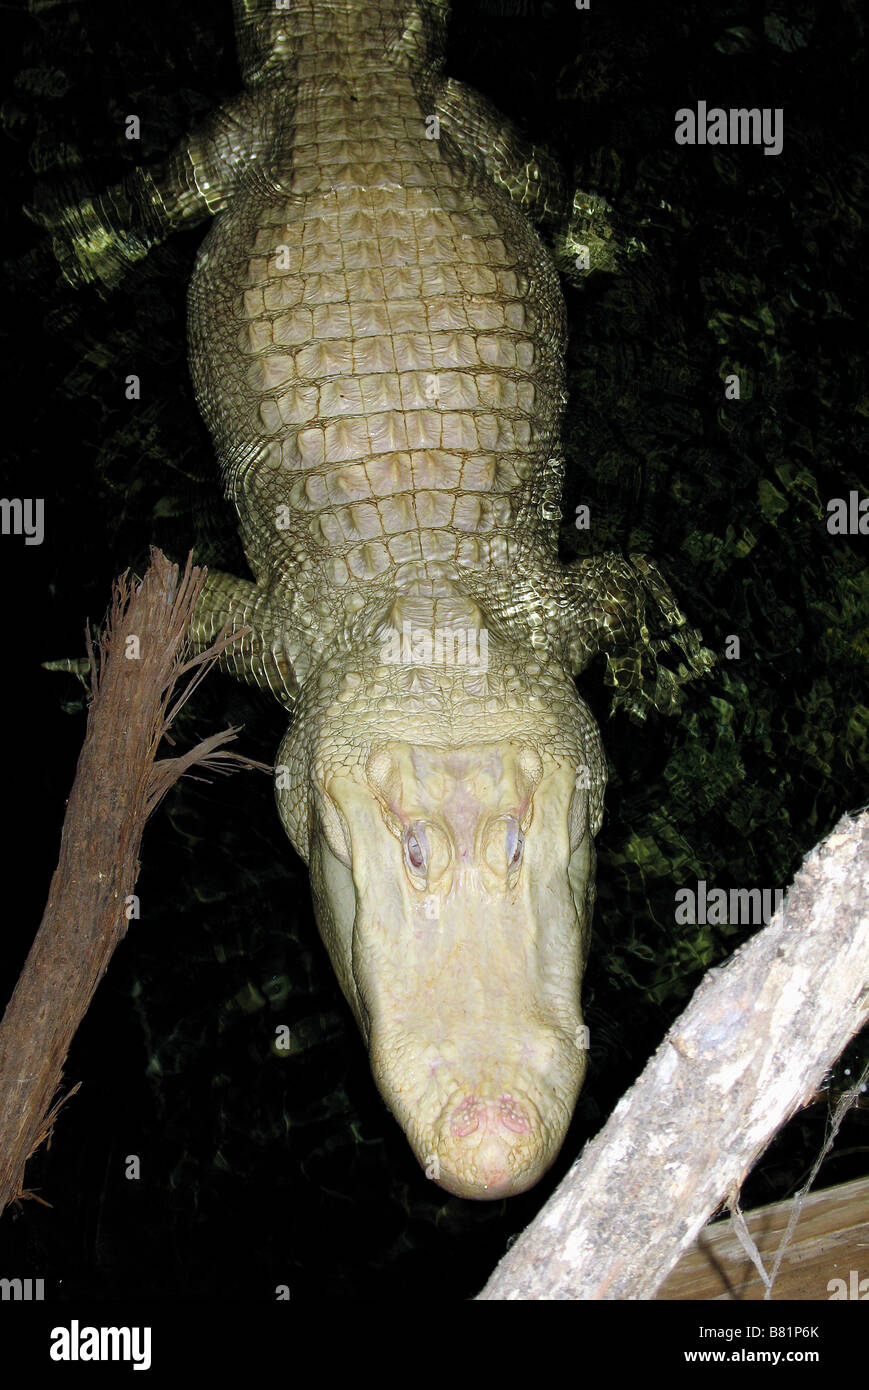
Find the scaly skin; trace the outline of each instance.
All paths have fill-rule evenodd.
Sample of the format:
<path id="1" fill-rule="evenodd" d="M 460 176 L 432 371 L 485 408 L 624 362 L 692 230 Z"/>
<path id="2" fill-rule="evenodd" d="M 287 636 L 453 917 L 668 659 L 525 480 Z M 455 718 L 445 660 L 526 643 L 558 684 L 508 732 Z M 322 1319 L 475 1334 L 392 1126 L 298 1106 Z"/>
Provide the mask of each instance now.
<path id="1" fill-rule="evenodd" d="M 572 680 L 598 651 L 606 649 L 618 702 L 637 714 L 674 707 L 679 685 L 711 664 L 654 565 L 609 554 L 562 568 L 557 556 L 566 316 L 554 262 L 528 218 L 563 223 L 560 254 L 567 256 L 582 218 L 594 268 L 613 261 L 594 199 L 565 200 L 556 172 L 480 96 L 441 75 L 447 4 L 434 0 L 300 0 L 287 10 L 235 0 L 245 92 L 182 145 L 161 172 L 144 173 L 58 219 L 54 244 L 70 279 L 111 282 L 171 228 L 219 212 L 199 255 L 189 294 L 190 363 L 198 399 L 213 437 L 255 582 L 212 573 L 195 617 L 193 644 L 202 650 L 226 621 L 252 629 L 224 664 L 295 708 L 277 763 L 277 802 L 290 839 L 309 864 L 318 925 L 368 1048 L 376 1081 L 430 1177 L 458 1195 L 489 1199 L 523 1191 L 540 1178 L 560 1148 L 587 1065 L 579 994 L 594 896 L 594 839 L 601 822 L 606 765 L 598 731 Z M 682 660 L 676 675 L 657 665 L 645 620 L 656 607 Z M 433 644 L 436 634 L 488 651 L 476 666 Z M 388 645 L 402 631 L 405 651 Z"/>

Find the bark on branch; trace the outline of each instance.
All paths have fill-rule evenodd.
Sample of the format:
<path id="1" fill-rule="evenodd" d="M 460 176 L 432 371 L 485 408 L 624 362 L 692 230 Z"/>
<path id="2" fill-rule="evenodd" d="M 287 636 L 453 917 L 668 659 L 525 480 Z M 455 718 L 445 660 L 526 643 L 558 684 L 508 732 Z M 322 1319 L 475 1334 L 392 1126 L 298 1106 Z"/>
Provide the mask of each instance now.
<path id="1" fill-rule="evenodd" d="M 206 575 L 188 559 L 183 576 L 157 549 L 152 551 L 150 568 L 141 582 L 132 587 L 127 573 L 116 582 L 107 623 L 95 654 L 88 634 L 92 694 L 86 733 L 62 829 L 60 853 L 43 919 L 0 1027 L 0 1209 L 24 1194 L 24 1164 L 49 1133 L 62 1100 L 54 1100 L 69 1046 L 117 944 L 126 934 L 125 900 L 133 891 L 138 872 L 138 852 L 146 818 L 177 779 L 194 765 L 225 773 L 233 766 L 268 768 L 222 747 L 236 735 L 236 728 L 215 734 L 178 758 L 155 761 L 157 750 L 179 709 L 232 638 L 223 633 L 208 651 L 185 661 L 183 654 L 185 631 Z"/>
<path id="2" fill-rule="evenodd" d="M 550 1200 L 498 1265 L 479 1300 L 649 1299 L 722 1200 L 736 1193 L 749 1170 L 781 1126 L 814 1095 L 828 1069 L 869 1016 L 869 813 L 857 818 L 843 817 L 828 838 L 808 855 L 773 922 L 739 950 L 724 967 L 711 969 L 632 1089 L 621 1100 L 600 1135 L 586 1147 Z"/>

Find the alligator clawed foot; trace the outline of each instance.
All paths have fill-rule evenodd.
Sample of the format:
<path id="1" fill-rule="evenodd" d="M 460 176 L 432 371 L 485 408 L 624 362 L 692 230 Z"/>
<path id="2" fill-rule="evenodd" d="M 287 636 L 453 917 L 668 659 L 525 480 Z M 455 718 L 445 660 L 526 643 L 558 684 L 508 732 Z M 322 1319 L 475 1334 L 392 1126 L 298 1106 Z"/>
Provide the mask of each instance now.
<path id="1" fill-rule="evenodd" d="M 79 714 L 86 709 L 91 697 L 91 666 L 89 657 L 80 658 L 61 658 L 41 662 L 42 668 L 49 671 L 75 675 L 81 688 L 76 698 L 62 699 L 61 706 L 66 713 Z"/>
<path id="2" fill-rule="evenodd" d="M 652 710 L 665 715 L 673 714 L 679 709 L 682 685 L 709 672 L 717 662 L 715 654 L 703 645 L 701 634 L 690 625 L 655 563 L 642 555 L 631 555 L 630 563 L 642 586 L 640 610 L 642 616 L 636 640 L 627 648 L 607 653 L 606 683 L 615 686 L 613 710 L 622 710 L 635 720 L 644 720 Z M 655 635 L 650 634 L 646 621 L 650 599 L 660 616 Z"/>
<path id="3" fill-rule="evenodd" d="M 89 287 L 101 294 L 117 289 L 130 265 L 146 256 L 151 243 L 147 237 L 124 226 L 124 209 L 130 201 L 123 184 L 97 198 L 72 196 L 60 189 L 37 190 L 31 205 L 25 209 L 26 215 L 47 233 L 55 260 L 65 281 L 76 291 Z"/>
<path id="4" fill-rule="evenodd" d="M 629 234 L 611 205 L 600 194 L 589 194 L 577 189 L 574 194 L 572 205 L 565 228 L 554 236 L 555 261 L 568 282 L 579 288 L 592 273 L 599 272 L 610 274 L 620 273 L 626 265 L 645 253 L 647 248 L 638 238 Z"/>

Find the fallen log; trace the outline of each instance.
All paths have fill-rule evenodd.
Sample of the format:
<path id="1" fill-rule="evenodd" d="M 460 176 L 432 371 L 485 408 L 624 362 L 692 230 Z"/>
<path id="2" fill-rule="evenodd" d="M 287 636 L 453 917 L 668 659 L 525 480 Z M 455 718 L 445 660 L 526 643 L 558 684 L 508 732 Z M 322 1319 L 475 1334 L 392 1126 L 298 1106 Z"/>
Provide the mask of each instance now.
<path id="1" fill-rule="evenodd" d="M 745 1176 L 782 1125 L 814 1095 L 828 1069 L 869 1016 L 869 812 L 854 819 L 845 815 L 826 839 L 808 854 L 774 919 L 721 967 L 710 970 L 633 1087 L 620 1101 L 600 1135 L 590 1142 L 548 1202 L 503 1258 L 478 1298 L 482 1300 L 547 1300 L 650 1299 L 722 1200 L 734 1201 Z"/>

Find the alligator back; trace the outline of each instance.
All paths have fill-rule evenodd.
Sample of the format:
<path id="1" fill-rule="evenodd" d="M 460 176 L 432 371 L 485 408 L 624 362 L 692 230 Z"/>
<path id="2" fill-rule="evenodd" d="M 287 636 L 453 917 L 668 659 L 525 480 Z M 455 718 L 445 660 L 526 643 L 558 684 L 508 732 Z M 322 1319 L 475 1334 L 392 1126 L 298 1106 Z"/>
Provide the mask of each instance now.
<path id="1" fill-rule="evenodd" d="M 300 608 L 314 609 L 321 641 L 365 587 L 444 593 L 456 583 L 485 602 L 536 547 L 550 548 L 551 525 L 540 521 L 547 497 L 558 493 L 556 446 L 563 391 L 564 309 L 556 272 L 535 230 L 506 194 L 464 160 L 454 140 L 428 138 L 423 96 L 408 71 L 314 76 L 264 101 L 264 155 L 205 238 L 190 290 L 190 359 L 198 398 L 216 442 L 228 492 L 239 510 L 246 553 L 256 577 L 276 594 L 293 587 Z"/>

